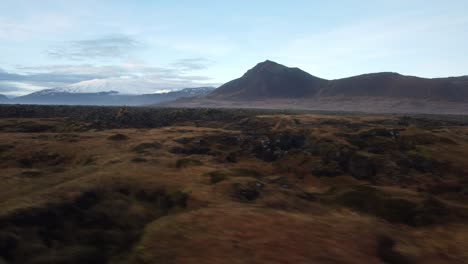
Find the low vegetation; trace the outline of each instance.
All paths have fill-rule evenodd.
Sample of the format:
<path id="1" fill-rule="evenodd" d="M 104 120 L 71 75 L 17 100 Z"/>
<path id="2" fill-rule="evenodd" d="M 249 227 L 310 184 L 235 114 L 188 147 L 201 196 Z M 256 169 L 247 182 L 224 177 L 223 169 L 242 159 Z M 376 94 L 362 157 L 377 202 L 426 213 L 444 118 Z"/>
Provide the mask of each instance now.
<path id="1" fill-rule="evenodd" d="M 364 263 L 467 263 L 468 219 L 468 187 L 466 158 L 468 154 L 468 118 L 457 116 L 371 116 L 355 114 L 288 112 L 247 110 L 139 108 L 42 106 L 11 106 L 0 106 L 0 263 L 138 263 Z"/>

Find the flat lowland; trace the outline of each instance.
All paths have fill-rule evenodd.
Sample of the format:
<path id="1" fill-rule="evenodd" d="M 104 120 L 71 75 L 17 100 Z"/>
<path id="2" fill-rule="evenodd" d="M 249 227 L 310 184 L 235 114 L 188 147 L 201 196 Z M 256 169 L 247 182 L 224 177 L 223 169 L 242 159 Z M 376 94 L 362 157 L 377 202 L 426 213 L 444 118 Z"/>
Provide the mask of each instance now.
<path id="1" fill-rule="evenodd" d="M 267 110 L 138 108 L 0 105 L 0 263 L 295 263 L 468 263 L 468 162 L 468 118 L 461 116 L 433 116 L 373 115 L 334 113 L 291 112 Z"/>

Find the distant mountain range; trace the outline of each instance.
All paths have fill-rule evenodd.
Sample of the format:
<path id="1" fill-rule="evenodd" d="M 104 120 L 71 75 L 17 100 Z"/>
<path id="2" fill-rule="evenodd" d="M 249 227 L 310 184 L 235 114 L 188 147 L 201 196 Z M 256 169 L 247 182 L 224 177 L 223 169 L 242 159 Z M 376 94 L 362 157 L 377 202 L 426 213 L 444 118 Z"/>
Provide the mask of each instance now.
<path id="1" fill-rule="evenodd" d="M 468 76 L 460 77 L 429 79 L 402 75 L 397 73 L 387 72 L 366 74 L 342 79 L 328 80 L 316 77 L 298 68 L 290 68 L 268 60 L 258 64 L 244 74 L 241 78 L 228 82 L 209 94 L 208 98 L 247 100 L 269 99 L 276 98 L 308 98 L 341 96 L 352 97 L 360 96 L 373 97 L 407 98 L 454 101 L 468 101 Z"/>
<path id="2" fill-rule="evenodd" d="M 72 105 L 126 105 L 133 106 L 157 104 L 182 98 L 203 96 L 214 90 L 214 87 L 199 87 L 197 88 L 187 88 L 175 91 L 160 93 L 135 95 L 129 94 L 122 94 L 116 91 L 94 92 L 84 92 L 80 89 L 72 90 L 64 88 L 56 88 L 43 90 L 26 95 L 6 100 L 1 100 L 2 103 L 27 104 L 49 104 Z"/>
<path id="3" fill-rule="evenodd" d="M 123 80 L 95 80 L 82 82 L 59 88 L 44 90 L 27 95 L 10 99 L 0 96 L 0 103 L 44 104 L 93 105 L 159 105 L 179 107 L 220 107 L 302 109 L 334 111 L 351 111 L 387 113 L 431 113 L 468 114 L 468 76 L 429 79 L 412 76 L 407 76 L 391 72 L 371 73 L 341 79 L 329 80 L 314 76 L 298 68 L 291 68 L 268 60 L 258 64 L 239 78 L 228 82 L 216 89 L 212 87 L 187 88 L 176 91 L 154 94 L 128 94 L 129 91 L 136 93 L 143 88 L 147 89 L 148 83 L 144 83 L 140 88 Z"/>
<path id="4" fill-rule="evenodd" d="M 333 80 L 327 80 L 312 75 L 298 68 L 292 68 L 267 60 L 250 69 L 241 77 L 227 83 L 205 96 L 194 99 L 181 99 L 165 105 L 192 107 L 232 107 L 287 108 L 335 111 L 395 112 L 438 113 L 468 113 L 468 76 L 429 79 L 412 76 L 407 76 L 391 72 L 374 73 Z"/>
<path id="5" fill-rule="evenodd" d="M 144 79 L 126 78 L 107 78 L 105 79 L 95 79 L 78 82 L 55 88 L 53 90 L 62 92 L 79 93 L 96 93 L 108 91 L 115 91 L 121 94 L 134 94 L 132 95 L 141 94 L 147 94 L 149 90 L 156 85 L 161 86 L 161 83 L 157 84 L 153 81 Z M 173 88 L 174 84 L 169 84 L 165 92 L 169 92 L 175 88 L 189 88 L 187 87 L 180 86 L 178 87 L 174 87 Z"/>

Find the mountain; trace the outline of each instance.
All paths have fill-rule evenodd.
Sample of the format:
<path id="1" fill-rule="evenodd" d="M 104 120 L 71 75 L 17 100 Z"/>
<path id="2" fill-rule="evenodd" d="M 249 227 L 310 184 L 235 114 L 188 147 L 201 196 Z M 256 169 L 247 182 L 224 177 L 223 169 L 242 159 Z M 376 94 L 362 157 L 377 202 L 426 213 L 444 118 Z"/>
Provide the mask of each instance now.
<path id="1" fill-rule="evenodd" d="M 9 98 L 4 95 L 0 94 L 0 102 L 5 101 L 9 100 L 7 99 Z"/>
<path id="2" fill-rule="evenodd" d="M 348 97 L 365 97 L 408 98 L 450 101 L 468 101 L 468 76 L 458 77 L 430 79 L 411 76 L 405 76 L 397 73 L 387 72 L 366 74 L 342 79 L 330 80 L 319 78 L 297 68 L 291 68 L 268 60 L 258 64 L 253 68 L 247 71 L 242 77 L 226 83 L 208 95 L 206 98 L 230 100 L 246 100 L 298 98 L 313 98 L 343 96 Z"/>
<path id="3" fill-rule="evenodd" d="M 138 95 L 147 93 L 155 87 L 160 87 L 165 85 L 160 81 L 156 82 L 142 78 L 108 78 L 104 79 L 95 79 L 83 81 L 76 83 L 71 84 L 56 88 L 52 89 L 57 92 L 80 93 L 97 93 L 105 91 L 115 91 L 121 94 L 129 94 Z M 167 84 L 168 91 L 175 90 L 184 86 L 175 86 L 171 83 Z"/>
<path id="4" fill-rule="evenodd" d="M 268 60 L 258 64 L 253 68 L 246 72 L 242 77 L 229 82 L 223 85 L 208 95 L 209 98 L 237 99 L 250 100 L 261 98 L 297 98 L 313 96 L 323 87 L 327 84 L 327 80 L 322 79 L 311 75 L 297 68 L 289 68 L 277 63 Z"/>
<path id="5" fill-rule="evenodd" d="M 314 76 L 297 68 L 291 68 L 268 60 L 258 64 L 239 78 L 228 82 L 204 97 L 192 99 L 180 99 L 163 105 L 178 107 L 215 107 L 297 109 L 335 111 L 351 111 L 385 113 L 431 113 L 468 114 L 468 76 L 429 79 L 390 72 L 371 73 L 340 79 L 328 80 Z"/>
<path id="6" fill-rule="evenodd" d="M 82 92 L 70 92 L 70 90 L 59 88 L 49 89 L 43 90 L 23 96 L 17 97 L 9 101 L 12 103 L 27 104 L 50 104 L 73 105 L 134 105 L 132 106 L 155 104 L 175 100 L 181 98 L 204 96 L 216 88 L 210 87 L 200 87 L 198 88 L 187 88 L 176 91 L 161 93 L 135 95 L 127 94 L 121 94 L 117 91 L 97 92 L 94 93 L 90 92 L 86 93 Z"/>
<path id="7" fill-rule="evenodd" d="M 319 93 L 318 96 L 345 96 L 350 97 L 361 96 L 399 98 L 406 98 L 449 101 L 463 101 L 468 99 L 468 82 L 464 82 L 461 78 L 446 78 L 430 79 L 411 76 L 406 76 L 396 73 L 384 72 L 378 73 L 366 74 L 352 77 L 329 81 L 328 86 Z"/>

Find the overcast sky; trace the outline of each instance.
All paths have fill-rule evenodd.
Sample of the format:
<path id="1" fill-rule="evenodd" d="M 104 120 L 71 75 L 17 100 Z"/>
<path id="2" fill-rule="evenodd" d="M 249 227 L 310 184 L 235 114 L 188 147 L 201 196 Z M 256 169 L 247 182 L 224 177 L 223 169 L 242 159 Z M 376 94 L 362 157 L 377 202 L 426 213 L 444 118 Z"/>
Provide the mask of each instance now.
<path id="1" fill-rule="evenodd" d="M 409 0 L 380 1 L 376 0 L 296 1 L 255 0 L 219 1 L 181 1 L 57 0 L 1 0 L 0 17 L 0 94 L 19 95 L 46 88 L 60 87 L 83 82 L 89 84 L 106 82 L 138 87 L 138 92 L 155 92 L 162 90 L 220 84 L 238 77 L 257 63 L 269 59 L 290 66 L 299 67 L 316 76 L 331 79 L 371 72 L 392 71 L 425 77 L 436 77 L 468 75 L 468 0 L 431 1 Z"/>

